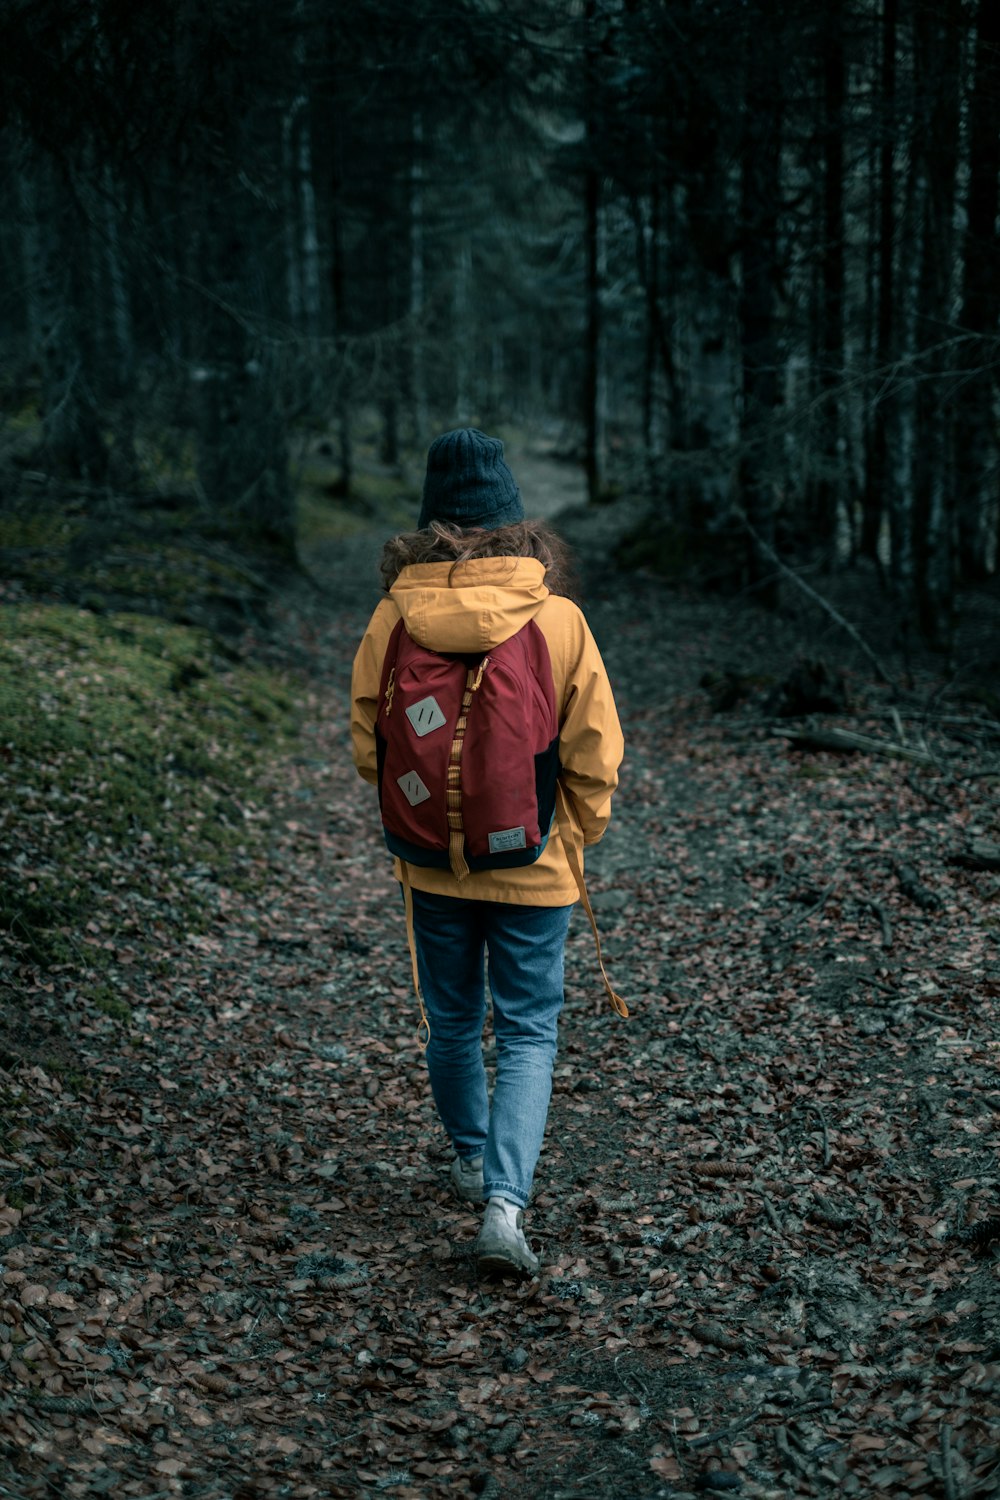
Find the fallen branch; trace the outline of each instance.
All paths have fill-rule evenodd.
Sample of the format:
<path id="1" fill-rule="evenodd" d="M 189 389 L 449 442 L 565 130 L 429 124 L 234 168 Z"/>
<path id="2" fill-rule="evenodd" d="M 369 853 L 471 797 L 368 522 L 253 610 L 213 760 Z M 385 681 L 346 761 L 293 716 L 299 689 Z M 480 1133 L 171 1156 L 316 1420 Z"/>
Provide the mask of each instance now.
<path id="1" fill-rule="evenodd" d="M 895 861 L 894 868 L 900 889 L 907 897 L 924 910 L 934 910 L 940 907 L 941 901 L 937 895 L 922 884 L 912 867 Z"/>
<path id="2" fill-rule="evenodd" d="M 940 1437 L 942 1464 L 942 1476 L 946 1500 L 957 1500 L 953 1470 L 951 1447 L 951 1429 L 949 1424 L 944 1422 L 940 1430 Z"/>
<path id="3" fill-rule="evenodd" d="M 824 1112 L 819 1104 L 811 1102 L 807 1104 L 807 1112 L 815 1114 L 819 1120 L 822 1138 L 822 1160 L 824 1168 L 830 1166 L 831 1156 L 828 1128 Z"/>
<path id="4" fill-rule="evenodd" d="M 811 916 L 820 911 L 833 891 L 834 887 L 832 883 L 822 891 L 815 900 L 801 911 L 780 919 L 777 925 L 781 927 L 793 928 Z"/>
<path id="5" fill-rule="evenodd" d="M 1000 844 L 986 839 L 973 839 L 967 849 L 949 857 L 949 863 L 977 871 L 1000 871 Z"/>
<path id="6" fill-rule="evenodd" d="M 913 1014 L 919 1018 L 924 1019 L 936 1024 L 951 1027 L 955 1025 L 955 1017 L 949 1016 L 925 1006 L 913 1006 Z"/>
<path id="7" fill-rule="evenodd" d="M 724 1427 L 698 1437 L 687 1440 L 687 1447 L 692 1450 L 707 1447 L 742 1430 L 764 1413 L 762 1404 L 749 1413 Z M 809 1412 L 819 1411 L 829 1409 L 833 1404 L 832 1399 L 811 1399 L 782 1412 L 785 1422 Z"/>
<path id="8" fill-rule="evenodd" d="M 737 516 L 761 553 L 773 563 L 781 575 L 789 580 L 834 620 L 851 638 L 871 664 L 878 678 L 897 694 L 901 692 L 900 686 L 891 676 L 857 629 L 847 620 L 822 596 L 781 560 L 771 546 L 760 537 L 743 512 L 737 510 Z"/>
<path id="9" fill-rule="evenodd" d="M 923 766 L 932 766 L 936 763 L 931 755 L 914 747 L 876 739 L 853 731 L 839 728 L 797 730 L 774 726 L 771 730 L 772 735 L 787 739 L 792 745 L 841 753 L 866 753 L 904 760 Z"/>
<path id="10" fill-rule="evenodd" d="M 884 981 L 868 976 L 859 974 L 854 976 L 858 983 L 870 986 L 882 991 L 894 1000 L 899 1001 L 903 999 L 898 990 Z"/>
<path id="11" fill-rule="evenodd" d="M 772 1202 L 766 1194 L 761 1194 L 761 1202 L 765 1215 L 777 1234 L 784 1236 L 784 1228 Z"/>

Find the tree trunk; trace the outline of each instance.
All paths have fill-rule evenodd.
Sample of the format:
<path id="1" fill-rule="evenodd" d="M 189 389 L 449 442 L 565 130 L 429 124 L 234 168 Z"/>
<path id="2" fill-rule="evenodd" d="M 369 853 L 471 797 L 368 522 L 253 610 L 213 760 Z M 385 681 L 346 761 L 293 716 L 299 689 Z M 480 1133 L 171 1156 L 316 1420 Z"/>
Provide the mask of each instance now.
<path id="1" fill-rule="evenodd" d="M 593 504 L 600 498 L 603 488 L 600 433 L 601 285 L 601 184 L 597 155 L 602 145 L 598 108 L 597 47 L 597 0 L 585 0 L 584 111 L 586 132 L 584 182 L 585 316 L 583 386 L 584 463 L 588 500 Z"/>
<path id="2" fill-rule="evenodd" d="M 744 508 L 752 529 L 768 549 L 774 545 L 774 500 L 777 459 L 774 430 L 779 385 L 777 373 L 778 351 L 775 323 L 775 291 L 777 280 L 777 220 L 780 196 L 781 130 L 780 76 L 774 51 L 761 59 L 751 78 L 747 94 L 743 148 L 742 205 L 742 279 L 739 308 L 742 342 L 743 395 L 740 476 Z M 778 604 L 778 584 L 771 561 L 752 536 L 748 546 L 748 569 L 751 586 L 772 580 L 757 590 L 757 600 L 769 608 Z"/>
<path id="3" fill-rule="evenodd" d="M 284 245 L 288 317 L 292 327 L 298 330 L 302 327 L 303 313 L 302 279 L 299 250 L 298 223 L 298 206 L 295 190 L 295 142 L 296 118 L 306 103 L 300 95 L 286 111 L 282 125 L 282 168 L 283 202 L 282 228 Z"/>
<path id="4" fill-rule="evenodd" d="M 354 476 L 354 458 L 351 393 L 352 378 L 346 341 L 348 330 L 347 268 L 344 243 L 342 194 L 344 177 L 341 139 L 338 133 L 330 145 L 332 169 L 329 184 L 330 244 L 330 285 L 333 316 L 333 332 L 339 340 L 339 356 L 336 363 L 336 389 L 335 398 L 340 470 L 339 487 L 344 495 L 350 494 Z"/>
<path id="5" fill-rule="evenodd" d="M 892 358 L 895 368 L 889 391 L 880 405 L 884 443 L 882 489 L 888 517 L 890 538 L 890 576 L 892 588 L 906 622 L 913 618 L 915 575 L 913 522 L 913 503 L 917 456 L 917 382 L 915 368 L 919 282 L 926 182 L 911 152 L 900 226 L 900 247 L 898 273 L 893 278 L 895 294 L 892 316 L 893 341 Z"/>
<path id="6" fill-rule="evenodd" d="M 583 378 L 584 458 L 588 500 L 593 503 L 600 499 L 603 483 L 600 462 L 600 379 L 599 375 L 601 323 L 600 246 L 600 184 L 596 167 L 588 166 L 585 177 L 585 222 L 584 226 L 586 267 L 584 367 Z"/>
<path id="7" fill-rule="evenodd" d="M 927 183 L 920 275 L 920 341 L 926 351 L 921 357 L 918 416 L 921 438 L 921 455 L 914 498 L 915 585 L 920 626 L 933 645 L 946 646 L 951 636 L 955 583 L 953 453 L 953 409 L 948 399 L 954 387 L 954 356 L 951 344 L 953 294 L 955 190 L 958 163 L 960 118 L 961 0 L 923 0 L 915 14 L 915 64 L 918 104 L 916 144 Z"/>
<path id="8" fill-rule="evenodd" d="M 415 446 L 425 446 L 429 440 L 429 420 L 424 352 L 425 268 L 424 223 L 425 204 L 424 187 L 424 131 L 422 116 L 418 112 L 413 116 L 412 157 L 410 184 L 410 314 L 411 336 L 411 394 Z"/>
<path id="9" fill-rule="evenodd" d="M 685 373 L 682 422 L 674 426 L 674 445 L 692 455 L 683 472 L 684 509 L 688 524 L 701 533 L 715 533 L 727 522 L 733 498 L 733 451 L 738 437 L 734 345 L 733 287 L 726 244 L 731 229 L 727 219 L 708 211 L 708 226 L 714 223 L 717 237 L 711 247 L 703 243 L 700 235 L 693 234 L 694 259 L 684 297 L 683 337 Z M 701 214 L 700 204 L 693 212 Z"/>
<path id="10" fill-rule="evenodd" d="M 88 227 L 78 209 L 75 192 L 46 157 L 39 157 L 34 186 L 28 201 L 34 204 L 34 230 L 40 250 L 37 310 L 40 321 L 41 343 L 43 440 L 47 464 L 56 472 L 93 482 L 105 479 L 108 454 L 101 431 L 97 396 L 98 384 L 91 333 L 100 324 L 93 277 L 89 273 L 87 250 L 91 240 Z"/>
<path id="11" fill-rule="evenodd" d="M 467 421 L 471 412 L 470 379 L 470 360 L 469 355 L 472 312 L 470 289 L 472 278 L 472 255 L 470 238 L 467 234 L 462 238 L 457 251 L 453 296 L 453 341 L 455 368 L 455 388 L 454 419 L 458 425 Z M 537 346 L 533 342 L 531 347 L 533 352 Z"/>
<path id="12" fill-rule="evenodd" d="M 888 378 L 893 342 L 893 317 L 896 295 L 894 276 L 895 200 L 896 187 L 894 174 L 896 95 L 896 63 L 898 0 L 883 0 L 881 35 L 881 144 L 879 154 L 878 302 L 876 345 L 876 380 L 879 391 L 870 416 L 870 444 L 866 469 L 860 549 L 863 556 L 877 558 L 888 483 L 887 424 L 889 420 L 889 405 L 881 397 L 881 386 Z"/>
<path id="13" fill-rule="evenodd" d="M 634 197 L 632 205 L 636 239 L 636 259 L 645 302 L 645 323 L 642 392 L 642 432 L 648 490 L 652 496 L 659 488 L 662 459 L 671 434 L 663 431 L 676 405 L 676 372 L 670 338 L 661 305 L 661 186 L 655 176 L 650 184 L 648 218 L 640 199 Z"/>
<path id="14" fill-rule="evenodd" d="M 824 152 L 822 213 L 823 233 L 819 388 L 821 401 L 821 466 L 816 492 L 817 526 L 821 543 L 834 555 L 840 516 L 846 498 L 844 481 L 847 468 L 842 403 L 844 355 L 844 257 L 845 245 L 843 197 L 845 60 L 844 55 L 842 0 L 827 0 L 823 23 L 817 28 L 823 51 L 823 106 Z"/>
<path id="15" fill-rule="evenodd" d="M 198 479 L 206 502 L 229 533 L 290 560 L 295 554 L 294 503 L 288 468 L 287 434 L 279 400 L 279 375 L 273 350 L 255 331 L 263 288 L 267 286 L 266 267 L 260 260 L 261 229 L 254 214 L 234 202 L 228 183 L 210 184 L 202 213 L 203 232 L 199 271 L 210 292 L 203 300 L 199 328 L 201 339 L 198 391 Z"/>
<path id="16" fill-rule="evenodd" d="M 313 168 L 311 130 L 308 110 L 303 109 L 299 126 L 297 172 L 301 214 L 301 228 L 302 302 L 306 334 L 315 339 L 321 331 L 322 310 L 321 283 L 321 254 Z"/>
<path id="17" fill-rule="evenodd" d="M 994 410 L 995 382 L 990 346 L 996 338 L 1000 316 L 1000 286 L 997 281 L 1000 252 L 996 231 L 1000 166 L 1000 9 L 995 0 L 981 0 L 978 7 L 973 87 L 969 107 L 969 171 L 966 226 L 963 245 L 961 330 L 968 342 L 962 347 L 959 363 L 964 372 L 956 412 L 956 460 L 959 569 L 964 580 L 982 580 L 989 571 L 997 521 L 1000 510 L 1000 467 Z"/>

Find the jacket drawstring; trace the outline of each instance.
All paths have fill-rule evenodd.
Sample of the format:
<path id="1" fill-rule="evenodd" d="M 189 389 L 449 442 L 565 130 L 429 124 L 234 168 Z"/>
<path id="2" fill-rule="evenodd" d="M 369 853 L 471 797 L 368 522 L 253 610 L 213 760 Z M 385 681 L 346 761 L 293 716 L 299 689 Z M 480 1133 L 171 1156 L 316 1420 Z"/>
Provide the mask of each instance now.
<path id="1" fill-rule="evenodd" d="M 426 1052 L 430 1039 L 431 1029 L 424 1005 L 419 979 L 416 949 L 413 909 L 413 899 L 406 861 L 400 860 L 401 881 L 404 898 L 407 936 L 411 962 L 413 983 L 420 1014 L 417 1036 L 418 1046 L 422 1052 Z M 422 1031 L 426 1034 L 421 1036 Z"/>
<path id="2" fill-rule="evenodd" d="M 626 1002 L 613 988 L 608 977 L 603 958 L 600 938 L 596 920 L 587 890 L 577 840 L 578 833 L 582 843 L 582 832 L 563 785 L 560 781 L 557 785 L 558 818 L 560 825 L 565 825 L 567 832 L 562 841 L 569 865 L 578 887 L 582 904 L 590 922 L 596 945 L 598 961 L 607 995 L 617 1014 L 628 1019 L 629 1011 Z"/>

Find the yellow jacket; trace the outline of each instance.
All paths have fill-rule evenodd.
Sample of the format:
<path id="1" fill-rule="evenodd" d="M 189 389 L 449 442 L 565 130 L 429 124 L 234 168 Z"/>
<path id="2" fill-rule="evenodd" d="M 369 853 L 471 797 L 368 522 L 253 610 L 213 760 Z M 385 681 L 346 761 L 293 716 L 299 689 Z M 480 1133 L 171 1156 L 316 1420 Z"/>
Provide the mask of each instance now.
<path id="1" fill-rule="evenodd" d="M 542 906 L 568 905 L 578 900 L 579 892 L 562 840 L 572 839 L 578 847 L 598 842 L 607 825 L 623 753 L 623 738 L 610 684 L 596 643 L 578 606 L 546 589 L 543 564 L 533 558 L 481 558 L 455 566 L 448 562 L 411 565 L 401 572 L 388 597 L 377 606 L 356 655 L 353 668 L 351 721 L 354 763 L 365 781 L 377 783 L 375 725 L 383 660 L 391 632 L 401 617 L 413 640 L 433 651 L 458 654 L 487 652 L 534 619 L 544 635 L 551 658 L 559 716 L 560 780 L 578 828 L 567 827 L 557 808 L 559 837 L 551 837 L 539 859 L 530 866 L 472 873 L 459 883 L 450 870 L 407 865 L 410 882 L 415 889 L 457 897 Z"/>

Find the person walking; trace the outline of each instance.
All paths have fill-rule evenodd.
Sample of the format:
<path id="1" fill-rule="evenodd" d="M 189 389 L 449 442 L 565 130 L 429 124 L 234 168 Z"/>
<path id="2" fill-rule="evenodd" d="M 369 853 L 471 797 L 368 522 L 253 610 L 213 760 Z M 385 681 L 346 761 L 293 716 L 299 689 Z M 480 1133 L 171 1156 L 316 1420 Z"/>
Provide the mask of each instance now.
<path id="1" fill-rule="evenodd" d="M 427 1030 L 426 1058 L 434 1103 L 454 1151 L 449 1178 L 460 1200 L 487 1204 L 474 1250 L 480 1274 L 531 1275 L 540 1265 L 524 1234 L 523 1218 L 544 1136 L 563 995 L 565 943 L 573 905 L 582 897 L 593 921 L 582 878 L 583 847 L 597 843 L 607 827 L 623 754 L 622 732 L 604 663 L 581 610 L 565 594 L 565 553 L 559 540 L 540 523 L 526 522 L 520 490 L 504 459 L 501 441 L 469 427 L 439 435 L 429 449 L 418 529 L 387 541 L 380 565 L 385 590 L 357 650 L 352 677 L 353 762 L 364 780 L 378 785 L 385 754 L 378 716 L 391 709 L 396 667 L 387 670 L 387 654 L 398 648 L 400 621 L 415 649 L 469 667 L 466 709 L 491 656 L 533 621 L 547 647 L 557 726 L 558 776 L 551 829 L 542 828 L 538 851 L 498 855 L 492 862 L 472 858 L 458 794 L 448 798 L 449 850 L 436 865 L 420 863 L 421 851 L 401 845 L 411 857 L 396 861 L 407 902 L 411 952 Z M 481 1040 L 485 1015 L 484 956 L 493 1010 L 497 1072 L 490 1102 Z M 522 827 L 491 836 L 503 851 L 525 841 Z M 412 772 L 403 790 L 412 802 L 431 794 Z M 416 706 L 432 705 L 431 727 L 444 722 L 433 695 Z M 607 986 L 621 1014 L 628 1010 Z"/>

